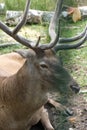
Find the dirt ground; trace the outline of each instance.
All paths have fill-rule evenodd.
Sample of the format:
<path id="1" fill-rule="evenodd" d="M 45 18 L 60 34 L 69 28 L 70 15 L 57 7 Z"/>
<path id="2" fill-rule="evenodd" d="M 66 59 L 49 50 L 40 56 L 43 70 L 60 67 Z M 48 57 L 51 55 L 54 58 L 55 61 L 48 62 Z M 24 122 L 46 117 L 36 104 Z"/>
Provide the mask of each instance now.
<path id="1" fill-rule="evenodd" d="M 53 107 L 52 105 L 48 104 L 46 106 L 48 110 L 50 119 L 53 126 L 54 126 L 55 130 L 87 130 L 87 100 L 84 99 L 85 95 L 84 93 L 81 93 L 75 96 L 64 104 L 65 105 L 66 105 L 68 109 L 69 107 L 70 112 L 71 110 L 73 114 L 70 115 L 63 111 L 61 111 L 58 109 Z M 35 126 L 31 128 L 33 129 L 30 130 L 44 130 L 40 122 Z M 83 90 L 86 90 L 87 92 L 87 87 Z M 86 92 L 86 96 L 87 98 L 87 94 Z"/>

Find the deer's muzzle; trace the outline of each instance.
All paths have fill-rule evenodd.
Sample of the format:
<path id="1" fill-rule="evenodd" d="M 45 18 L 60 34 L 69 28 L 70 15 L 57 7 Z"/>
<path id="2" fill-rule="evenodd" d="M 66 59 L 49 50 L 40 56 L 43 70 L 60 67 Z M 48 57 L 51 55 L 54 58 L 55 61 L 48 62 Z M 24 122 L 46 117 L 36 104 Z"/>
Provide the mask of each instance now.
<path id="1" fill-rule="evenodd" d="M 70 87 L 72 90 L 73 91 L 76 93 L 78 93 L 80 91 L 80 87 L 79 86 L 71 85 Z"/>

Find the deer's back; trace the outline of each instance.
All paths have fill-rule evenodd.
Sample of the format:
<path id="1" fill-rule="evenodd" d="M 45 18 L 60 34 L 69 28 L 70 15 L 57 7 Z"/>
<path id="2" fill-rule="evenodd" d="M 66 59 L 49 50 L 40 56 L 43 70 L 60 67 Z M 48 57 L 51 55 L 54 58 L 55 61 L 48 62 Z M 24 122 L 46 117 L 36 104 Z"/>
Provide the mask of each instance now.
<path id="1" fill-rule="evenodd" d="M 15 52 L 10 53 L 1 55 L 0 56 L 0 76 L 9 76 L 15 74 L 23 65 L 25 61 L 25 60 L 22 56 Z"/>

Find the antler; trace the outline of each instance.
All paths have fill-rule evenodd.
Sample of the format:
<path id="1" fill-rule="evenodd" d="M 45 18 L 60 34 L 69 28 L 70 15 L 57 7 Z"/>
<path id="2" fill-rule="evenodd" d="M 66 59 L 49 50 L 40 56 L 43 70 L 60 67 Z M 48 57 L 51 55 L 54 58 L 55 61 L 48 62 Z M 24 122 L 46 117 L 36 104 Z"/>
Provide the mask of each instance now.
<path id="1" fill-rule="evenodd" d="M 51 39 L 51 42 L 50 43 L 45 45 L 41 45 L 40 48 L 44 49 L 48 49 L 52 48 L 56 51 L 61 50 L 71 49 L 75 49 L 82 45 L 87 39 L 87 26 L 82 33 L 74 37 L 70 38 L 59 38 L 60 32 L 60 17 L 62 8 L 63 0 L 58 0 L 57 2 L 57 6 L 56 6 L 54 15 L 52 19 L 51 20 L 49 27 L 49 35 Z M 56 28 L 56 23 L 58 23 L 57 27 L 58 25 L 58 30 L 57 35 L 55 30 Z M 74 43 L 70 44 L 69 43 L 70 42 L 75 42 L 73 41 L 77 41 L 79 42 L 77 42 L 73 44 Z M 63 44 L 64 43 L 68 43 L 69 44 Z M 80 41 L 78 41 L 79 39 Z M 60 44 L 61 42 L 62 44 Z"/>
<path id="2" fill-rule="evenodd" d="M 78 35 L 74 37 L 68 38 L 59 38 L 59 43 L 64 43 L 73 42 L 80 39 L 85 35 L 87 28 L 87 26 L 86 26 L 83 32 L 82 32 Z"/>
<path id="3" fill-rule="evenodd" d="M 80 46 L 87 40 L 87 26 L 82 33 L 74 37 L 70 38 L 59 38 L 60 30 L 60 23 L 59 25 L 60 21 L 60 17 L 62 6 L 63 0 L 58 0 L 57 3 L 57 4 L 56 8 L 55 13 L 51 21 L 49 28 L 49 35 L 51 39 L 51 42 L 55 42 L 51 44 L 54 45 L 53 48 L 55 51 L 61 50 L 72 49 L 78 48 Z M 57 21 L 58 18 L 58 30 L 57 35 L 55 31 Z M 81 40 L 76 43 L 72 44 L 64 44 L 62 43 L 67 43 L 77 41 L 77 40 Z M 63 44 L 60 44 L 61 43 Z"/>
<path id="4" fill-rule="evenodd" d="M 75 49 L 82 45 L 82 44 L 85 43 L 86 40 L 87 40 L 87 26 L 84 31 L 80 34 L 78 36 L 75 37 L 72 37 L 72 38 L 62 38 L 59 40 L 59 43 L 54 48 L 55 51 L 58 51 L 59 50 Z M 76 43 L 72 43 L 72 44 L 69 43 L 68 42 L 74 42 L 75 41 Z M 68 44 L 59 44 L 59 43 L 68 43 Z M 80 41 L 79 39 L 81 39 Z M 79 41 L 78 40 L 79 40 Z M 77 42 L 76 42 L 77 41 Z"/>
<path id="5" fill-rule="evenodd" d="M 38 41 L 35 46 L 32 46 L 32 43 L 35 43 L 22 37 L 17 34 L 18 32 L 25 23 L 26 22 L 26 18 L 27 16 L 30 3 L 30 0 L 27 0 L 27 2 L 25 8 L 24 14 L 22 19 L 19 24 L 15 27 L 13 31 L 9 29 L 7 25 L 6 25 L 2 22 L 0 20 L 0 27 L 3 31 L 9 35 L 17 41 L 26 46 L 34 50 L 37 48 L 44 50 L 45 49 L 49 49 L 53 47 L 54 45 L 55 47 L 55 45 L 59 39 L 59 31 L 57 36 L 54 30 L 55 30 L 55 25 L 57 21 L 57 16 L 58 18 L 58 24 L 59 22 L 59 17 L 61 10 L 63 0 L 59 0 L 59 2 L 57 2 L 57 5 L 54 16 L 52 19 L 51 23 L 50 24 L 49 30 L 52 30 L 52 33 L 50 33 L 50 38 L 53 34 L 54 36 L 54 38 L 52 38 L 50 43 L 49 44 L 39 45 L 40 38 L 39 37 Z"/>
<path id="6" fill-rule="evenodd" d="M 25 8 L 24 14 L 22 19 L 14 29 L 13 32 L 13 34 L 17 34 L 17 33 L 26 22 L 27 18 L 28 11 L 30 3 L 30 0 L 27 0 Z"/>
<path id="7" fill-rule="evenodd" d="M 49 35 L 51 39 L 50 43 L 45 45 L 46 44 L 41 45 L 40 48 L 44 49 L 48 49 L 52 48 L 56 45 L 59 40 L 59 33 L 60 29 L 58 28 L 58 30 L 57 35 L 55 30 L 56 28 L 56 24 L 58 21 L 58 27 L 61 27 L 60 26 L 60 17 L 62 6 L 63 0 L 58 0 L 57 3 L 55 10 L 55 12 L 51 20 L 49 27 Z"/>
<path id="8" fill-rule="evenodd" d="M 18 35 L 17 32 L 19 31 L 26 21 L 26 19 L 29 7 L 30 3 L 30 0 L 27 0 L 27 2 L 25 8 L 24 14 L 22 19 L 19 24 L 15 27 L 13 31 L 9 29 L 9 27 L 2 22 L 0 20 L 0 29 L 1 29 L 10 36 L 20 43 L 32 49 L 33 49 L 32 44 L 31 46 L 32 42 L 31 40 L 28 40 Z"/>
<path id="9" fill-rule="evenodd" d="M 48 44 L 42 44 L 44 45 L 39 44 L 40 38 L 41 37 L 39 37 L 37 42 L 35 46 L 32 45 L 32 42 L 34 45 L 34 42 L 30 40 L 26 39 L 22 37 L 17 34 L 18 32 L 24 24 L 25 24 L 29 8 L 30 2 L 30 0 L 27 0 L 25 8 L 24 14 L 22 19 L 16 27 L 12 30 L 8 29 L 10 28 L 2 22 L 0 20 L 0 28 L 6 33 L 20 43 L 36 51 L 36 49 L 39 49 L 44 50 L 53 48 L 54 50 L 59 51 L 57 50 L 68 49 L 73 49 L 78 47 L 83 44 L 86 40 L 87 34 L 86 35 L 87 31 L 86 33 L 87 29 L 87 26 L 85 29 L 81 34 L 75 37 L 71 38 L 59 38 L 60 26 L 60 17 L 62 6 L 63 0 L 58 0 L 57 3 L 55 10 L 54 16 L 53 17 L 50 23 L 49 28 L 49 35 L 51 39 L 50 43 Z M 59 44 L 61 43 L 70 42 L 78 40 L 80 39 L 82 40 L 74 44 Z M 55 28 L 56 30 L 56 23 L 58 23 L 58 28 L 57 35 L 55 30 Z"/>

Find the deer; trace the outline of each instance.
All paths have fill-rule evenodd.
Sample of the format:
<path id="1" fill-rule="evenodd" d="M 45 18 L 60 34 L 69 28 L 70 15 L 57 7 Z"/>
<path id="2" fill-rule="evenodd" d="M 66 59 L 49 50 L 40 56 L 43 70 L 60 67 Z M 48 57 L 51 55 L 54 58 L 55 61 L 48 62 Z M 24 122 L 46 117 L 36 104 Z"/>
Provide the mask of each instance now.
<path id="1" fill-rule="evenodd" d="M 83 32 L 77 36 L 76 36 L 72 38 L 65 39 L 67 38 L 59 38 L 60 17 L 62 6 L 63 0 L 58 0 L 56 5 L 55 12 L 50 23 L 49 28 L 49 35 L 51 39 L 50 43 L 46 44 L 40 44 L 40 36 L 38 39 L 36 43 L 21 36 L 18 33 L 21 28 L 25 23 L 30 4 L 30 0 L 27 0 L 24 12 L 23 18 L 13 30 L 10 30 L 9 27 L 2 22 L 0 20 L 0 29 L 17 41 L 28 48 L 29 49 L 20 50 L 6 54 L 0 55 L 0 130 L 30 130 L 32 126 L 36 124 L 40 121 L 46 130 L 54 130 L 54 128 L 51 123 L 49 117 L 48 113 L 44 106 L 48 101 L 56 107 L 62 107 L 59 103 L 50 99 L 49 98 L 48 94 L 51 92 L 59 91 L 63 91 L 61 86 L 64 86 L 66 90 L 72 93 L 78 93 L 80 89 L 79 85 L 77 83 L 69 73 L 60 63 L 56 54 L 58 50 L 76 49 L 80 46 L 86 41 L 86 36 L 87 38 L 86 32 L 87 28 L 85 28 Z M 66 43 L 68 44 L 62 44 L 60 43 L 71 42 L 73 41 L 78 41 L 77 43 L 72 44 Z M 57 34 L 55 30 L 56 26 L 56 23 L 58 23 L 58 31 Z"/>

